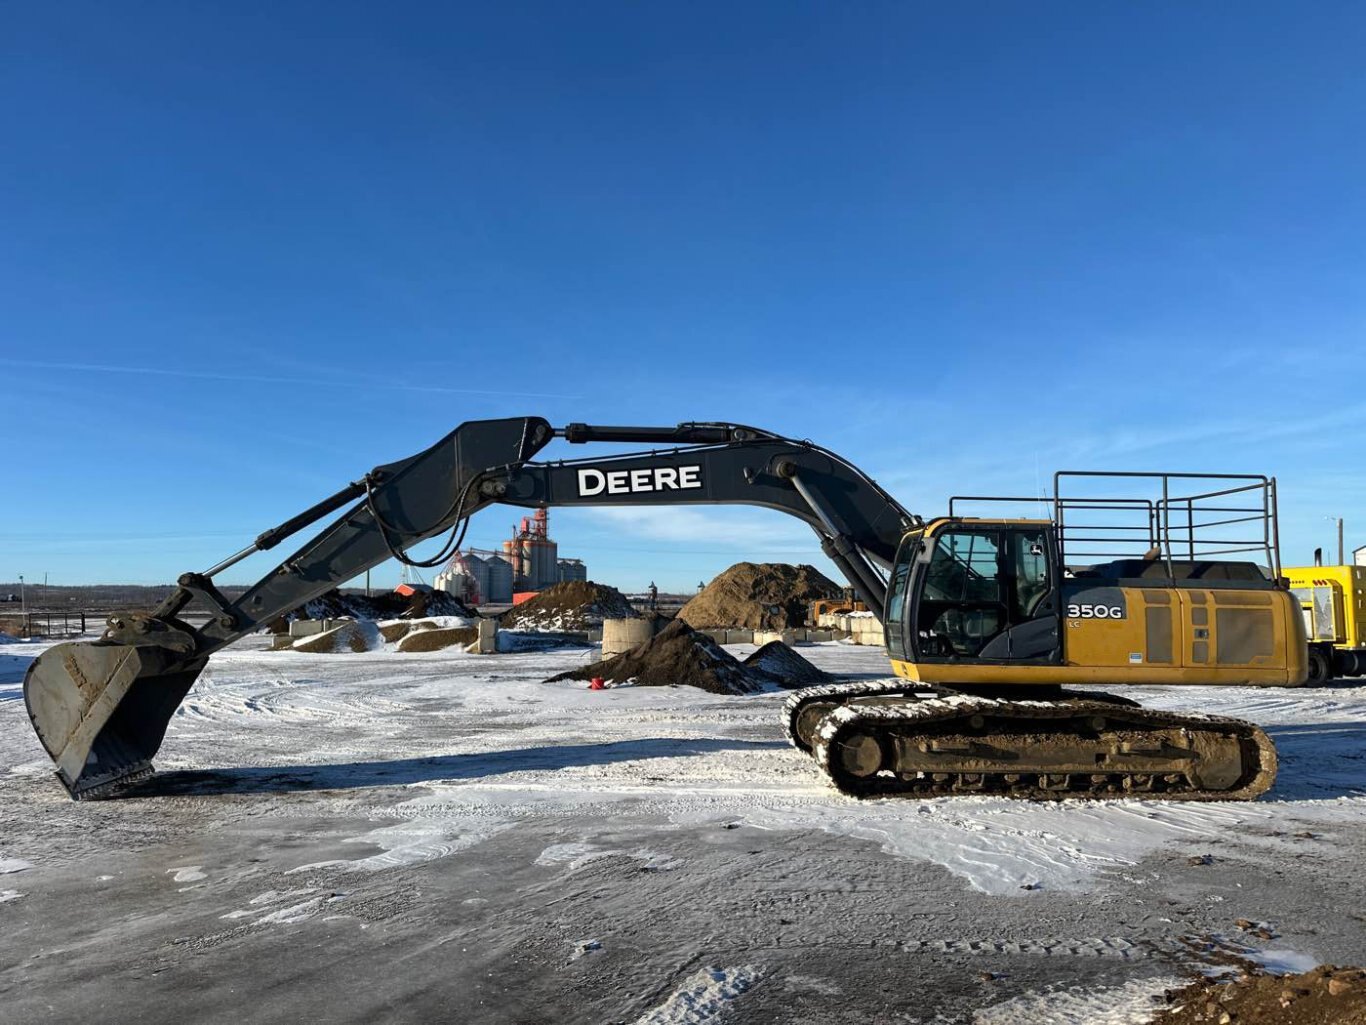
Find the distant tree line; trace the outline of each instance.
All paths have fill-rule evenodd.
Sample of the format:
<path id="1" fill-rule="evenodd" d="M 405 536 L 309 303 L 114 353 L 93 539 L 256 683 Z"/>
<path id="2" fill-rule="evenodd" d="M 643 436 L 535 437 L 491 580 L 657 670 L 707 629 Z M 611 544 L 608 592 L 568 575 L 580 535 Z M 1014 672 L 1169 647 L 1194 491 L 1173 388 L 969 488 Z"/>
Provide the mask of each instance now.
<path id="1" fill-rule="evenodd" d="M 113 607 L 135 609 L 153 607 L 174 590 L 175 584 L 142 585 L 126 584 L 104 584 L 69 586 L 36 584 L 26 581 L 22 591 L 19 582 L 10 583 L 0 582 L 0 602 L 18 604 L 21 593 L 26 596 L 28 609 L 33 610 L 53 609 L 57 610 L 103 608 Z M 227 585 L 220 588 L 227 598 L 235 598 L 244 593 L 247 587 Z"/>

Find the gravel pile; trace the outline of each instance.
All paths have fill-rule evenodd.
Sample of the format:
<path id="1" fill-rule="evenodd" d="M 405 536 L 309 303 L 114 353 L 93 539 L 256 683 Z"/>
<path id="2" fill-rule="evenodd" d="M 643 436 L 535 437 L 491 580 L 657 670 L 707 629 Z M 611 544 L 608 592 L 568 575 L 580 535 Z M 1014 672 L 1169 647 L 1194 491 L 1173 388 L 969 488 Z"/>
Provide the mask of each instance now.
<path id="1" fill-rule="evenodd" d="M 1168 992 L 1170 1006 L 1152 1018 L 1152 1025 L 1234 1025 L 1366 1025 L 1366 969 L 1323 965 L 1302 974 L 1283 976 L 1252 970 L 1233 977 L 1204 978 L 1182 989 Z"/>

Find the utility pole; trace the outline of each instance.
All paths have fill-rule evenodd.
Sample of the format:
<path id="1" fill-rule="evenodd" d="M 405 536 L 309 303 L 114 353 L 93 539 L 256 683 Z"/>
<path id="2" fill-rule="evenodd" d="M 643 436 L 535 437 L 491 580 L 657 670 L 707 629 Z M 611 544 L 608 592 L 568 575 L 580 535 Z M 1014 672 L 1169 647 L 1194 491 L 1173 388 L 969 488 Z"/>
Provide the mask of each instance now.
<path id="1" fill-rule="evenodd" d="M 24 576 L 20 573 L 19 580 L 21 587 L 21 620 L 25 625 L 26 633 L 27 631 L 27 612 Z"/>
<path id="2" fill-rule="evenodd" d="M 1325 516 L 1324 518 L 1335 522 L 1337 527 L 1338 557 L 1336 565 L 1345 565 L 1344 528 L 1344 519 L 1341 517 Z"/>

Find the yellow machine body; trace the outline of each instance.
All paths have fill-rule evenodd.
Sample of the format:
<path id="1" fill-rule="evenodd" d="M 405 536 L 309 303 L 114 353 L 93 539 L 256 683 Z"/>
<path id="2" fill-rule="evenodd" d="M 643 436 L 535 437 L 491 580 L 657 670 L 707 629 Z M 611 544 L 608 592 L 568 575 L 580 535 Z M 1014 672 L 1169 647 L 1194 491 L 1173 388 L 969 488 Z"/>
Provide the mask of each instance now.
<path id="1" fill-rule="evenodd" d="M 1205 563 L 1197 564 L 1215 580 L 1177 579 L 1161 573 L 1170 562 L 1131 560 L 1123 564 L 1127 573 L 1144 573 L 1141 577 L 1085 579 L 1054 563 L 1050 586 L 1057 592 L 1050 612 L 1035 619 L 1057 618 L 1056 644 L 1047 656 L 984 658 L 958 652 L 945 658 L 910 657 L 909 636 L 898 651 L 889 636 L 889 653 L 895 674 L 907 680 L 944 685 L 1216 685 L 1299 686 L 1307 677 L 1305 622 L 1299 598 L 1275 582 L 1263 578 L 1242 583 Z M 953 531 L 999 531 L 993 538 L 1013 534 L 1039 539 L 1035 545 L 1056 553 L 1052 523 L 1048 520 L 936 519 L 921 532 L 927 542 Z M 909 590 L 902 600 L 911 604 L 929 585 L 913 568 L 895 582 Z M 1075 601 L 1093 595 L 1102 595 L 1100 602 Z"/>

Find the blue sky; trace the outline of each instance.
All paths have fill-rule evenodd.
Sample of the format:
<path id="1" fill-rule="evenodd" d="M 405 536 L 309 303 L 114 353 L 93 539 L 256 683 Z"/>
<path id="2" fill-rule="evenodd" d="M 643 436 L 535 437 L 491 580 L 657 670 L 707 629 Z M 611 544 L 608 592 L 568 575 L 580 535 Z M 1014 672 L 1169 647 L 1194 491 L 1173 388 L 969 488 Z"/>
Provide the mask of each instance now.
<path id="1" fill-rule="evenodd" d="M 1287 562 L 1333 542 L 1332 516 L 1347 517 L 1348 548 L 1366 543 L 1366 485 L 1363 481 L 1366 182 L 1366 13 L 1358 4 L 940 4 L 222 5 L 53 3 L 10 8 L 0 44 L 0 398 L 6 424 L 0 511 L 0 580 L 159 582 L 207 565 L 376 465 L 421 449 L 465 419 L 524 414 L 609 424 L 734 419 L 813 439 L 855 460 L 919 513 L 935 513 L 953 492 L 1033 493 L 1056 467 L 1253 471 L 1279 476 Z M 599 579 L 624 587 L 687 588 L 741 558 L 819 561 L 808 530 L 771 512 L 693 509 L 659 512 L 552 511 L 553 535 Z M 475 520 L 469 540 L 494 545 L 519 513 L 492 509 Z M 271 566 L 255 558 L 225 579 L 248 581 Z"/>

